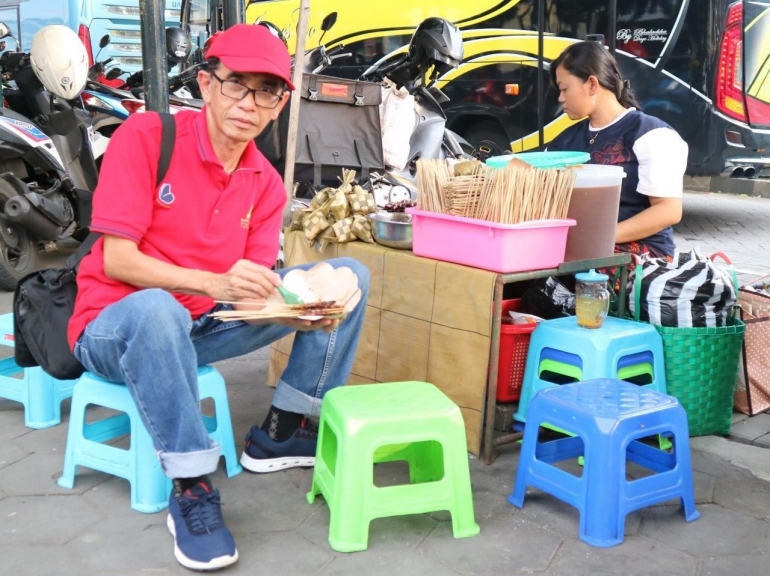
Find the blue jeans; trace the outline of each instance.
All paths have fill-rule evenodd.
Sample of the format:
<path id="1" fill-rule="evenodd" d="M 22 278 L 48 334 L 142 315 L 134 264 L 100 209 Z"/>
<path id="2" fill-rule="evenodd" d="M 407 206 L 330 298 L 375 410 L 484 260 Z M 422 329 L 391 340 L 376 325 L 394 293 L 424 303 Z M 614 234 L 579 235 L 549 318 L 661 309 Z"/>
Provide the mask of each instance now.
<path id="1" fill-rule="evenodd" d="M 74 353 L 86 369 L 107 380 L 126 384 L 157 450 L 161 465 L 166 475 L 172 478 L 193 477 L 213 472 L 219 461 L 219 446 L 210 440 L 200 414 L 196 367 L 248 353 L 265 346 L 291 333 L 293 329 L 279 324 L 253 325 L 238 321 L 226 322 L 211 318 L 209 312 L 193 322 L 188 311 L 168 292 L 158 289 L 145 289 L 134 293 L 107 307 L 88 325 L 75 345 Z M 321 331 L 297 332 L 288 365 L 277 385 L 272 405 L 298 414 L 319 415 L 322 396 L 326 391 L 345 384 L 351 371 L 363 322 L 369 287 L 369 270 L 353 259 L 341 258 L 327 261 L 334 267 L 350 267 L 358 275 L 362 298 L 358 305 L 332 333 Z M 295 267 L 306 270 L 315 264 L 311 263 Z M 291 269 L 278 271 L 282 276 Z M 219 304 L 211 312 L 225 307 Z"/>

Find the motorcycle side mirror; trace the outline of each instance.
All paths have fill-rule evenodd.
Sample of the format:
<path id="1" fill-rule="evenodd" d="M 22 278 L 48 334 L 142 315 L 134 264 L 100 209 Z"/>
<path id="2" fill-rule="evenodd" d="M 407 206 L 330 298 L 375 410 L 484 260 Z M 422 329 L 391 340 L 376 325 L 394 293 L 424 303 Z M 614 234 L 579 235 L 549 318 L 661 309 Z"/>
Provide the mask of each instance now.
<path id="1" fill-rule="evenodd" d="M 116 79 L 124 73 L 121 69 L 117 68 L 112 68 L 106 73 L 105 78 L 109 80 L 112 80 Z"/>
<path id="2" fill-rule="evenodd" d="M 337 12 L 331 12 L 322 20 L 321 27 L 322 33 L 319 39 L 319 46 L 322 45 L 323 39 L 327 31 L 333 27 L 336 22 L 338 14 Z"/>
<path id="3" fill-rule="evenodd" d="M 11 36 L 11 31 L 9 26 L 3 22 L 0 22 L 0 38 L 5 38 Z"/>
<path id="4" fill-rule="evenodd" d="M 99 42 L 99 48 L 102 49 L 107 46 L 110 42 L 110 35 L 108 34 L 104 34 L 106 35 L 102 36 Z"/>
<path id="5" fill-rule="evenodd" d="M 327 15 L 323 20 L 321 24 L 321 31 L 325 32 L 331 29 L 335 24 L 337 20 L 338 14 L 336 11 Z"/>

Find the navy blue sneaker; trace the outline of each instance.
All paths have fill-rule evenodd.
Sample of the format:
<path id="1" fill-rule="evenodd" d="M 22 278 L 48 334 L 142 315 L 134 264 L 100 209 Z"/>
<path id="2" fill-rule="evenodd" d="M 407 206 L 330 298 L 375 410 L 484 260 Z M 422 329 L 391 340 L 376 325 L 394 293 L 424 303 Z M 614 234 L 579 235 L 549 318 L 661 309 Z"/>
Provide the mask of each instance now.
<path id="1" fill-rule="evenodd" d="M 238 553 L 232 535 L 225 525 L 222 517 L 219 492 L 203 482 L 199 483 L 180 494 L 173 490 L 170 498 L 167 525 L 175 540 L 175 557 L 180 564 L 188 569 L 205 571 L 219 569 L 235 563 L 238 559 Z"/>
<path id="2" fill-rule="evenodd" d="M 250 472 L 264 473 L 297 467 L 314 467 L 318 433 L 318 427 L 309 420 L 304 419 L 301 427 L 294 432 L 291 437 L 282 442 L 274 441 L 267 433 L 257 426 L 253 426 L 246 437 L 245 448 L 240 460 L 241 465 Z"/>

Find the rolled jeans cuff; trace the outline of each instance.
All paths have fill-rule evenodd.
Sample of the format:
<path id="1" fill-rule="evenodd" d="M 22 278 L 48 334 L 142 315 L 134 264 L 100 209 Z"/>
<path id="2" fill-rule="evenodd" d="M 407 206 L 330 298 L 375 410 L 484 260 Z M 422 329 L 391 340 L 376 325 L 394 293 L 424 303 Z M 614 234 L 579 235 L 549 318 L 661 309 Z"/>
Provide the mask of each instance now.
<path id="1" fill-rule="evenodd" d="M 176 453 L 168 452 L 160 452 L 158 455 L 162 470 L 167 477 L 172 478 L 194 478 L 206 474 L 213 473 L 217 469 L 220 456 L 220 445 L 213 441 L 211 441 L 212 447 L 208 450 L 189 452 Z"/>
<path id="2" fill-rule="evenodd" d="M 316 417 L 320 415 L 321 403 L 321 399 L 307 395 L 288 384 L 280 378 L 277 384 L 272 403 L 277 408 L 299 414 Z"/>

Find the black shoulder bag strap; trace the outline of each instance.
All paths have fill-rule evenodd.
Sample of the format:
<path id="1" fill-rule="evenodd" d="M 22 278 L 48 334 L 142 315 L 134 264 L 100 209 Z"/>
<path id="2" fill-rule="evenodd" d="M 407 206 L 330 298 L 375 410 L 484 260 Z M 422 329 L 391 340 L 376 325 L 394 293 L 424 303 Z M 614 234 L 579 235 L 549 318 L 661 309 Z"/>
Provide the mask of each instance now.
<path id="1" fill-rule="evenodd" d="M 156 175 L 156 187 L 161 183 L 167 172 L 172 158 L 175 144 L 176 134 L 176 123 L 172 114 L 168 113 L 159 113 L 161 124 L 161 132 L 160 151 Z M 72 269 L 77 267 L 81 260 L 88 254 L 95 243 L 102 234 L 95 232 L 91 232 L 72 255 L 66 261 L 65 268 Z"/>

